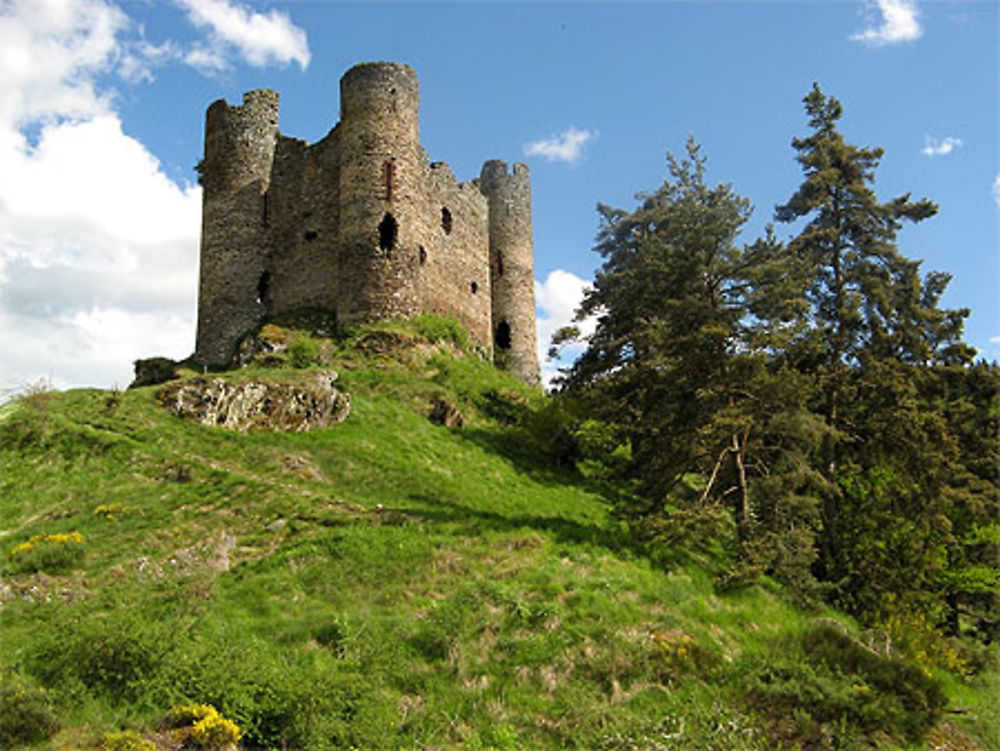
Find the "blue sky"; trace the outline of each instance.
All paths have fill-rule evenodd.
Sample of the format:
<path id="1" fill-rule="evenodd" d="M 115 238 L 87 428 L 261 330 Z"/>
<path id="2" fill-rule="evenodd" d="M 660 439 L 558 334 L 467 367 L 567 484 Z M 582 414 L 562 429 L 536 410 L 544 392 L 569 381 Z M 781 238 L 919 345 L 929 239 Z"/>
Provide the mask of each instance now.
<path id="1" fill-rule="evenodd" d="M 337 121 L 339 77 L 359 61 L 392 60 L 413 64 L 421 80 L 421 139 L 432 160 L 447 161 L 461 180 L 474 178 L 486 158 L 528 162 L 532 167 L 537 291 L 541 341 L 569 317 L 600 259 L 591 249 L 597 227 L 596 202 L 632 208 L 636 192 L 655 189 L 665 177 L 665 152 L 681 153 L 689 133 L 704 146 L 711 180 L 729 182 L 756 207 L 743 239 L 750 243 L 801 181 L 790 140 L 807 132 L 801 100 L 815 81 L 844 104 L 843 133 L 855 144 L 886 148 L 876 187 L 883 200 L 907 192 L 939 202 L 940 215 L 900 234 L 902 252 L 954 277 L 944 304 L 973 308 L 966 337 L 987 359 L 1000 359 L 998 85 L 998 4 L 908 0 L 767 2 L 517 3 L 253 2 L 249 0 L 0 0 L 0 352 L 0 391 L 45 377 L 58 387 L 126 385 L 134 358 L 160 354 L 181 358 L 193 350 L 200 195 L 192 168 L 201 154 L 205 107 L 220 96 L 237 103 L 243 91 L 262 86 L 281 91 L 281 131 L 310 140 L 319 140 Z"/>

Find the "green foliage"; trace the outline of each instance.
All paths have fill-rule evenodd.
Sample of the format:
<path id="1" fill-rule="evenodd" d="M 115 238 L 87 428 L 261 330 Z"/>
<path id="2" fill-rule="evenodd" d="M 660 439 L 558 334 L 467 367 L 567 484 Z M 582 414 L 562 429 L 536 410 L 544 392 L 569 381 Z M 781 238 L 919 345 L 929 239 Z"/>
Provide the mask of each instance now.
<path id="1" fill-rule="evenodd" d="M 87 691 L 102 695 L 114 703 L 126 703 L 148 698 L 157 680 L 172 658 L 181 637 L 171 625 L 162 620 L 150 618 L 148 613 L 121 606 L 97 618 L 81 618 L 79 614 L 67 613 L 48 628 L 45 636 L 35 647 L 29 662 L 30 669 L 44 684 L 59 687 L 68 692 Z"/>
<path id="2" fill-rule="evenodd" d="M 288 359 L 290 364 L 296 368 L 305 368 L 313 366 L 317 364 L 319 356 L 319 345 L 313 338 L 306 335 L 299 335 L 288 344 Z"/>
<path id="3" fill-rule="evenodd" d="M 109 732 L 104 735 L 102 740 L 101 751 L 156 751 L 156 744 L 152 741 L 145 738 L 140 732 L 133 730 L 123 730 L 121 731 Z"/>
<path id="4" fill-rule="evenodd" d="M 779 651 L 751 677 L 750 693 L 758 709 L 777 719 L 789 716 L 796 717 L 799 738 L 809 744 L 819 743 L 835 747 L 847 745 L 855 733 L 886 732 L 915 742 L 937 721 L 945 704 L 945 698 L 940 684 L 911 662 L 879 655 L 834 625 L 818 625 L 807 631 L 796 642 L 780 644 Z"/>
<path id="5" fill-rule="evenodd" d="M 126 726 L 160 737 L 191 729 L 207 715 L 189 716 L 173 731 L 159 723 L 169 706 L 210 705 L 239 728 L 245 748 L 491 748 L 584 749 L 793 747 L 814 730 L 769 739 L 748 689 L 765 668 L 810 666 L 825 693 L 850 710 L 822 723 L 802 708 L 785 713 L 844 738 L 864 733 L 850 694 L 857 678 L 807 654 L 801 635 L 811 616 L 787 604 L 789 591 L 771 577 L 809 566 L 809 537 L 825 483 L 812 465 L 828 426 L 812 412 L 822 401 L 805 373 L 753 359 L 731 373 L 753 397 L 737 394 L 697 432 L 698 451 L 664 503 L 636 495 L 628 412 L 589 415 L 584 400 L 550 401 L 476 357 L 433 346 L 395 323 L 377 343 L 398 349 L 357 348 L 353 339 L 321 341 L 352 398 L 352 416 L 334 428 L 307 433 L 232 434 L 173 419 L 158 407 L 149 389 L 128 390 L 109 412 L 106 391 L 74 391 L 47 397 L 41 443 L 0 440 L 0 508 L 10 548 L 34 535 L 80 530 L 87 552 L 74 573 L 56 578 L 6 574 L 1 660 L 41 687 L 55 717 L 66 729 L 58 743 L 99 745 L 102 734 Z M 947 405 L 950 460 L 970 468 L 961 487 L 950 487 L 954 524 L 935 582 L 947 587 L 953 573 L 991 565 L 989 452 L 990 374 L 970 367 L 968 377 L 948 368 L 941 378 L 919 383 L 920 405 Z M 949 696 L 969 713 L 948 718 L 978 737 L 990 737 L 989 692 L 997 687 L 988 658 L 954 646 L 969 678 L 948 677 Z M 745 444 L 750 518 L 743 541 L 736 521 L 737 463 L 727 447 L 753 425 Z M 963 630 L 970 631 L 990 601 L 970 580 L 954 581 Z M 459 406 L 467 419 L 462 430 L 443 430 L 426 419 L 427 405 L 437 397 Z M 948 664 L 927 652 L 929 635 L 908 622 L 892 631 L 892 643 L 930 655 L 922 667 Z M 873 462 L 854 464 L 861 479 L 883 464 L 903 488 L 914 488 L 907 467 L 885 462 L 866 437 Z M 750 570 L 737 587 L 718 588 L 716 575 L 740 555 Z M 904 693 L 885 692 L 880 708 L 905 727 Z M 585 473 L 552 461 L 563 445 Z M 222 378 L 267 378 L 275 373 L 252 367 Z M 237 540 L 219 562 L 219 540 Z M 923 624 L 940 627 L 929 608 Z"/>
<path id="6" fill-rule="evenodd" d="M 7 748 L 33 744 L 47 739 L 56 733 L 60 726 L 52 709 L 48 694 L 43 690 L 29 683 L 20 676 L 9 672 L 3 672 L 0 676 L 0 746 Z"/>
<path id="7" fill-rule="evenodd" d="M 12 573 L 28 573 L 39 572 L 58 573 L 71 570 L 79 565 L 84 557 L 83 537 L 78 531 L 69 533 L 40 534 L 32 536 L 29 540 L 12 548 L 8 556 L 8 562 L 5 568 Z"/>
<path id="8" fill-rule="evenodd" d="M 467 350 L 469 346 L 469 339 L 468 334 L 458 321 L 452 317 L 423 313 L 409 319 L 408 324 L 414 331 L 432 343 L 445 342 L 452 344 L 461 351 Z"/>

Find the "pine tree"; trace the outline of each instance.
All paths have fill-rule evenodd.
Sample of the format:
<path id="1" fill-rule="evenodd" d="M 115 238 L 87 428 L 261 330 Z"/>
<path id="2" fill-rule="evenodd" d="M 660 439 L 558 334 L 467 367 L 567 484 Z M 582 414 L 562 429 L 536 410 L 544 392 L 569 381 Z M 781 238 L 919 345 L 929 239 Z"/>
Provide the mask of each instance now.
<path id="1" fill-rule="evenodd" d="M 728 358 L 734 350 L 744 309 L 745 282 L 740 273 L 744 257 L 734 240 L 749 214 L 749 203 L 725 184 L 709 187 L 705 182 L 705 162 L 697 145 L 689 139 L 686 160 L 668 155 L 669 177 L 656 192 L 639 196 L 640 204 L 634 212 L 598 205 L 602 223 L 596 248 L 605 261 L 578 313 L 578 319 L 596 315 L 598 323 L 583 355 L 564 376 L 564 388 L 579 395 L 588 394 L 593 413 L 618 426 L 631 445 L 634 468 L 652 508 L 661 508 L 673 488 L 696 466 L 700 453 L 699 432 L 728 401 Z"/>
<path id="2" fill-rule="evenodd" d="M 946 419 L 921 395 L 920 382 L 931 367 L 968 364 L 972 351 L 959 340 L 967 310 L 941 310 L 937 305 L 950 277 L 936 272 L 920 277 L 919 264 L 904 257 L 897 248 L 897 235 L 904 221 L 919 222 L 936 214 L 937 206 L 925 199 L 913 202 L 908 194 L 882 204 L 871 187 L 883 150 L 861 148 L 845 142 L 837 127 L 843 112 L 840 103 L 815 86 L 804 100 L 812 133 L 792 142 L 805 175 L 802 185 L 776 215 L 782 223 L 805 219 L 805 227 L 786 247 L 802 277 L 808 309 L 807 326 L 798 330 L 783 354 L 799 371 L 813 375 L 820 400 L 814 407 L 829 426 L 817 464 L 827 481 L 823 495 L 820 577 L 836 584 L 841 604 L 872 618 L 885 618 L 885 602 L 907 600 L 903 606 L 931 611 L 939 601 L 947 562 L 951 473 L 956 447 Z"/>

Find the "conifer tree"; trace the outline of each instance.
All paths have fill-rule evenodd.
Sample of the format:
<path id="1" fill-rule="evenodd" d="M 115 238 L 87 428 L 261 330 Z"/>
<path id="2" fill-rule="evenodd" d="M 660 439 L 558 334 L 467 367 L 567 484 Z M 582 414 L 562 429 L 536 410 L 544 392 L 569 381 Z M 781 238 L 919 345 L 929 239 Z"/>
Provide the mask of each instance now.
<path id="1" fill-rule="evenodd" d="M 602 224 L 596 249 L 605 260 L 577 315 L 579 319 L 597 315 L 598 323 L 585 352 L 564 377 L 563 387 L 579 395 L 590 394 L 593 413 L 618 426 L 631 445 L 634 469 L 651 507 L 661 508 L 670 491 L 695 465 L 699 454 L 698 433 L 727 402 L 727 358 L 734 350 L 744 309 L 745 284 L 740 273 L 744 256 L 734 242 L 749 213 L 749 203 L 724 184 L 711 187 L 705 184 L 705 162 L 696 143 L 689 139 L 686 159 L 679 160 L 668 154 L 669 177 L 656 192 L 639 196 L 640 205 L 633 213 L 599 204 Z"/>
<path id="2" fill-rule="evenodd" d="M 786 248 L 802 274 L 809 322 L 790 343 L 784 355 L 802 372 L 813 375 L 820 400 L 814 407 L 829 426 L 817 466 L 827 480 L 823 496 L 819 575 L 836 585 L 840 603 L 872 619 L 886 618 L 885 604 L 907 600 L 904 606 L 931 611 L 939 600 L 947 562 L 948 538 L 947 524 L 954 474 L 948 470 L 956 454 L 955 441 L 941 412 L 931 409 L 919 390 L 921 380 L 931 367 L 969 363 L 972 351 L 959 340 L 967 310 L 942 310 L 937 305 L 950 277 L 936 272 L 920 277 L 919 264 L 904 257 L 897 248 L 897 235 L 904 221 L 918 222 L 935 215 L 937 207 L 926 199 L 915 201 L 906 195 L 881 203 L 871 187 L 883 150 L 862 148 L 846 143 L 837 127 L 843 111 L 839 102 L 815 85 L 804 101 L 812 133 L 792 142 L 805 175 L 803 183 L 776 215 L 782 223 L 805 219 L 805 226 Z"/>

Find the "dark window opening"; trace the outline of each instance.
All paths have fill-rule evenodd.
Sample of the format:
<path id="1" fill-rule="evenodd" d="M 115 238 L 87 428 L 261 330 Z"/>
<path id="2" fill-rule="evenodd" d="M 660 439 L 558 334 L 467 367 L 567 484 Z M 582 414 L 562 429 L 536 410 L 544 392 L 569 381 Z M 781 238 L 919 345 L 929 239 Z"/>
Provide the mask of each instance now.
<path id="1" fill-rule="evenodd" d="M 256 303 L 267 305 L 270 301 L 270 292 L 271 276 L 269 272 L 265 271 L 259 278 L 257 285 L 257 294 Z"/>
<path id="2" fill-rule="evenodd" d="M 425 265 L 427 260 L 427 254 L 425 249 L 423 246 L 419 246 L 418 256 L 420 265 Z"/>
<path id="3" fill-rule="evenodd" d="M 496 254 L 496 270 L 498 276 L 502 277 L 504 273 L 503 256 L 503 252 L 497 249 Z"/>
<path id="4" fill-rule="evenodd" d="M 511 330 L 510 326 L 506 320 L 502 320 L 497 327 L 495 333 L 495 346 L 505 350 L 511 348 Z"/>
<path id="5" fill-rule="evenodd" d="M 383 176 L 385 191 L 385 200 L 391 201 L 393 197 L 393 186 L 395 174 L 395 164 L 392 160 L 385 162 L 383 169 Z"/>
<path id="6" fill-rule="evenodd" d="M 262 219 L 263 227 L 266 228 L 269 226 L 268 205 L 268 194 L 266 191 L 262 196 Z"/>
<path id="7" fill-rule="evenodd" d="M 450 211 L 447 207 L 442 207 L 441 212 L 441 226 L 446 234 L 451 234 L 453 222 L 452 219 L 452 215 Z"/>
<path id="8" fill-rule="evenodd" d="M 379 246 L 381 250 L 387 253 L 394 249 L 397 239 L 398 225 L 391 213 L 386 213 L 378 227 L 379 235 Z"/>
<path id="9" fill-rule="evenodd" d="M 314 230 L 307 230 L 304 234 L 304 239 L 308 242 L 312 242 L 318 238 L 318 232 Z"/>
<path id="10" fill-rule="evenodd" d="M 476 282 L 472 281 L 470 286 L 471 292 L 472 294 L 476 294 L 478 290 L 478 286 Z"/>

